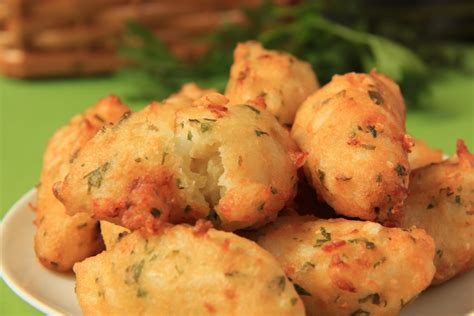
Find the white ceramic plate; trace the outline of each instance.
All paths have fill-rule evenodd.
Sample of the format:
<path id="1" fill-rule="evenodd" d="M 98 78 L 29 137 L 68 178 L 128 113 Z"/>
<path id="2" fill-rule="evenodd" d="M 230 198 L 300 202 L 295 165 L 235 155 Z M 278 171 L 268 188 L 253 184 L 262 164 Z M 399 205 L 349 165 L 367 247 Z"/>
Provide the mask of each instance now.
<path id="1" fill-rule="evenodd" d="M 5 217 L 1 226 L 1 246 L 2 252 L 1 265 L 2 269 L 1 274 L 7 285 L 24 300 L 46 314 L 53 315 L 63 314 L 68 315 L 81 315 L 74 291 L 74 280 L 73 275 L 66 276 L 62 274 L 52 272 L 44 268 L 36 259 L 33 248 L 33 238 L 35 230 L 33 224 L 34 214 L 27 204 L 36 204 L 36 190 L 31 190 L 20 199 L 9 211 Z M 424 292 L 411 304 L 402 311 L 401 316 L 429 315 L 434 316 L 459 315 L 474 315 L 474 270 L 437 287 L 431 288 Z"/>

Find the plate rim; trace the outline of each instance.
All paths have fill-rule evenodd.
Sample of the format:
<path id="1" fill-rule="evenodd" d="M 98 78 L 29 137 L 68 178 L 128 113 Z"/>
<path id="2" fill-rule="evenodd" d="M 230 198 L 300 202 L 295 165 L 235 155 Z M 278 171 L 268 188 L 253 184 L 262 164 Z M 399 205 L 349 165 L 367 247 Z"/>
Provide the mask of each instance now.
<path id="1" fill-rule="evenodd" d="M 64 314 L 46 304 L 29 293 L 27 289 L 16 282 L 14 278 L 9 273 L 5 273 L 4 267 L 5 257 L 2 256 L 0 267 L 0 276 L 8 287 L 19 297 L 25 302 L 35 308 L 39 311 L 47 315 L 62 315 Z M 0 223 L 0 245 L 2 249 L 5 241 L 4 234 L 4 227 L 13 219 L 14 210 L 19 209 L 23 205 L 27 205 L 30 201 L 35 199 L 37 194 L 37 188 L 32 188 L 18 199 L 9 209 L 1 220 Z"/>

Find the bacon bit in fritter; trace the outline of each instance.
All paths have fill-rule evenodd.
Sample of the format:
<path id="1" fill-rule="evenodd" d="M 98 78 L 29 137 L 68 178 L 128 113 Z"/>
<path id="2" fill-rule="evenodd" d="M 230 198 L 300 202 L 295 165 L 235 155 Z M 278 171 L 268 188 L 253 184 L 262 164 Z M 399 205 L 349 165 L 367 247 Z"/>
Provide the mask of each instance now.
<path id="1" fill-rule="evenodd" d="M 267 105 L 266 104 L 265 98 L 265 94 L 261 94 L 255 98 L 247 101 L 247 103 L 248 103 L 262 109 L 266 109 Z"/>
<path id="2" fill-rule="evenodd" d="M 224 295 L 229 299 L 234 299 L 236 296 L 235 290 L 231 289 L 225 289 L 224 291 Z"/>
<path id="3" fill-rule="evenodd" d="M 346 176 L 342 174 L 339 174 L 341 175 L 337 175 L 336 178 L 335 176 L 336 180 L 341 181 L 348 181 L 352 179 L 352 177 Z"/>
<path id="4" fill-rule="evenodd" d="M 411 152 L 411 148 L 415 145 L 414 139 L 409 135 L 408 134 L 404 134 L 401 139 L 402 147 L 403 148 L 405 152 L 409 153 Z"/>
<path id="5" fill-rule="evenodd" d="M 337 287 L 342 290 L 352 292 L 352 293 L 356 292 L 356 288 L 354 286 L 351 281 L 344 279 L 340 278 L 342 279 L 337 279 L 336 282 L 335 281 Z"/>
<path id="6" fill-rule="evenodd" d="M 340 257 L 338 254 L 334 254 L 331 258 L 330 268 L 331 267 L 342 265 L 346 265 L 340 258 Z"/>
<path id="7" fill-rule="evenodd" d="M 294 266 L 293 265 L 289 265 L 285 267 L 284 268 L 285 275 L 290 276 L 294 274 L 296 270 Z"/>
<path id="8" fill-rule="evenodd" d="M 292 151 L 290 150 L 289 152 L 290 158 L 292 161 L 295 167 L 298 169 L 304 165 L 306 161 L 308 154 L 307 152 L 296 151 Z"/>
<path id="9" fill-rule="evenodd" d="M 466 145 L 465 144 L 464 140 L 460 139 L 458 139 L 456 144 L 457 146 L 457 154 L 461 163 L 464 161 L 468 162 L 470 165 L 470 167 L 474 167 L 474 155 L 470 153 Z"/>
<path id="10" fill-rule="evenodd" d="M 212 305 L 209 303 L 204 303 L 204 307 L 208 310 L 209 313 L 214 313 L 216 312 L 216 308 Z"/>
<path id="11" fill-rule="evenodd" d="M 28 206 L 33 212 L 37 212 L 38 211 L 38 207 L 33 205 L 30 201 L 28 204 Z"/>
<path id="12" fill-rule="evenodd" d="M 344 246 L 347 243 L 343 240 L 338 240 L 336 241 L 332 241 L 334 242 L 326 243 L 323 247 L 322 245 L 322 250 L 326 252 L 330 252 L 337 248 Z"/>
<path id="13" fill-rule="evenodd" d="M 213 113 L 219 118 L 223 117 L 228 112 L 228 108 L 222 105 L 218 104 L 209 104 L 208 107 L 209 110 Z"/>
<path id="14" fill-rule="evenodd" d="M 228 251 L 229 249 L 230 241 L 229 239 L 225 239 L 223 243 L 222 247 L 224 251 Z"/>
<path id="15" fill-rule="evenodd" d="M 359 144 L 361 142 L 354 137 L 351 137 L 347 143 L 349 145 L 354 145 L 354 146 Z"/>
<path id="16" fill-rule="evenodd" d="M 240 71 L 237 78 L 238 81 L 243 81 L 248 75 L 250 71 L 250 68 L 246 65 L 243 70 Z"/>
<path id="17" fill-rule="evenodd" d="M 194 236 L 202 236 L 206 234 L 210 228 L 213 228 L 213 226 L 212 222 L 207 220 L 199 219 L 196 223 L 193 229 L 193 232 Z"/>

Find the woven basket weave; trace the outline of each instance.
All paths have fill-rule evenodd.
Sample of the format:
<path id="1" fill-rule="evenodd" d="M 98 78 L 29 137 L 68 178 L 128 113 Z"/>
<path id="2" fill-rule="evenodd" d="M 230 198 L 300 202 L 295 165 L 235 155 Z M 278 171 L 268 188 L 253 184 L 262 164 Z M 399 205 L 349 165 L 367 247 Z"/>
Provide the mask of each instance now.
<path id="1" fill-rule="evenodd" d="M 224 23 L 244 23 L 244 15 L 239 8 L 243 6 L 251 7 L 260 4 L 260 0 L 146 0 L 0 0 L 0 72 L 9 76 L 23 78 L 90 75 L 113 72 L 125 62 L 116 56 L 114 45 L 123 30 L 124 22 L 132 20 L 136 20 L 150 27 L 168 46 L 174 54 L 181 58 L 189 60 L 202 55 L 206 50 L 206 46 L 192 39 L 211 30 Z"/>

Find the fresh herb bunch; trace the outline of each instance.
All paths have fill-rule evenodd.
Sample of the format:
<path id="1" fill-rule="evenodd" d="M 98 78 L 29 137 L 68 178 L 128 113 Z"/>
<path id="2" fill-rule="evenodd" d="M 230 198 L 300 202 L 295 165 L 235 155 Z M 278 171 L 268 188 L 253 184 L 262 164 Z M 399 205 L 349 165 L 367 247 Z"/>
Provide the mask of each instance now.
<path id="1" fill-rule="evenodd" d="M 130 22 L 127 27 L 129 37 L 140 39 L 141 45 L 126 45 L 120 50 L 124 55 L 132 60 L 144 79 L 139 83 L 140 89 L 138 97 L 148 99 L 161 99 L 178 90 L 183 83 L 193 81 L 204 87 L 214 87 L 223 91 L 227 82 L 235 45 L 240 41 L 251 40 L 260 41 L 267 48 L 287 51 L 310 63 L 315 71 L 321 84 L 327 83 L 333 75 L 355 71 L 367 72 L 374 68 L 391 77 L 400 84 L 408 105 L 413 108 L 419 106 L 430 82 L 434 78 L 433 69 L 446 66 L 464 68 L 463 55 L 466 49 L 473 49 L 470 44 L 462 46 L 435 40 L 427 36 L 425 42 L 415 36 L 417 19 L 408 22 L 393 15 L 386 19 L 379 17 L 380 12 L 387 9 L 376 5 L 376 2 L 370 0 L 350 2 L 349 7 L 347 1 L 312 1 L 308 0 L 292 6 L 276 6 L 266 2 L 256 8 L 244 9 L 247 22 L 243 25 L 224 25 L 204 38 L 196 39 L 207 42 L 209 48 L 208 53 L 196 62 L 190 63 L 183 62 L 171 54 L 164 44 L 142 25 Z M 361 10 L 363 2 L 373 2 L 369 9 Z M 414 51 L 399 42 L 410 46 Z M 395 13 L 403 11 L 393 9 Z M 397 40 L 388 39 L 387 35 Z"/>

